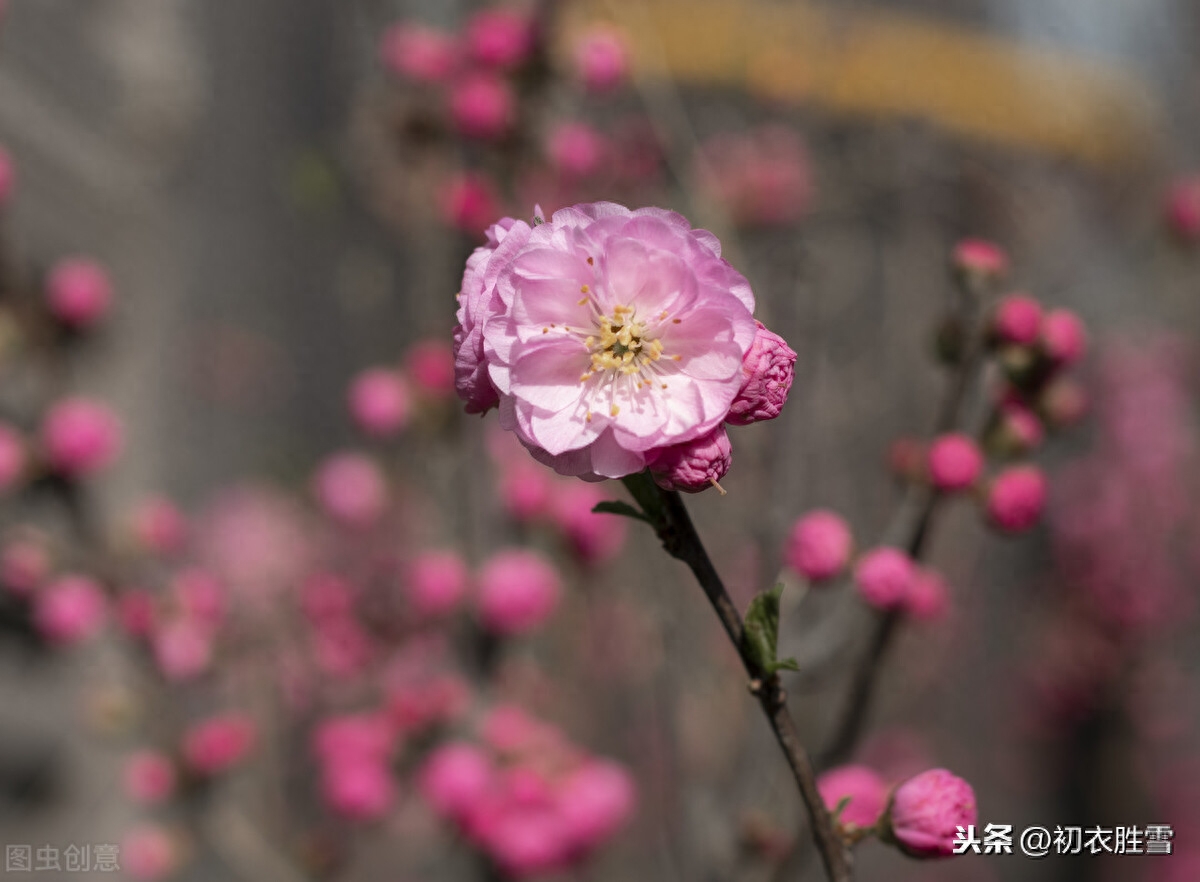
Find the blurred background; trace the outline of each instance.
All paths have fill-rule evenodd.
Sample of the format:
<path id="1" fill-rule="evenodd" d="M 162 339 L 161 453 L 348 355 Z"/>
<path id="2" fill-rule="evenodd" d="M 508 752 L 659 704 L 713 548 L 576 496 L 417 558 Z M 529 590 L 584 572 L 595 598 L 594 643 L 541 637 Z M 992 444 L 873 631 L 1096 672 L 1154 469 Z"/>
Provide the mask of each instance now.
<path id="1" fill-rule="evenodd" d="M 53 465 L 6 498 L 1 552 L 36 545 L 47 559 L 29 585 L 84 570 L 103 584 L 110 610 L 103 633 L 77 645 L 47 632 L 37 587 L 8 587 L 0 656 L 0 842 L 33 847 L 118 843 L 131 878 L 295 880 L 584 879 L 753 880 L 822 879 L 794 790 L 724 636 L 686 571 L 663 555 L 645 525 L 587 512 L 624 491 L 557 480 L 453 397 L 449 348 L 463 263 L 496 219 L 600 199 L 673 208 L 717 235 L 758 296 L 758 316 L 797 351 L 795 384 L 778 420 L 732 431 L 735 464 L 722 486 L 687 501 L 739 605 L 771 584 L 795 519 L 814 507 L 840 511 L 862 548 L 903 535 L 905 482 L 895 440 L 929 441 L 952 375 L 934 345 L 958 301 L 949 256 L 965 237 L 997 242 L 1011 267 L 994 295 L 1020 291 L 1082 317 L 1090 343 L 1068 389 L 991 446 L 993 472 L 1008 458 L 1033 459 L 1048 475 L 1050 504 L 1037 528 L 1001 536 L 967 497 L 940 506 L 924 556 L 950 587 L 929 621 L 905 620 L 888 646 L 860 737 L 839 740 L 852 680 L 879 621 L 848 584 L 813 591 L 786 573 L 781 646 L 802 668 L 783 677 L 806 743 L 823 764 L 864 763 L 890 784 L 939 765 L 972 782 L 983 824 L 1174 827 L 1173 855 L 971 856 L 917 863 L 872 840 L 857 850 L 857 878 L 900 880 L 1192 880 L 1200 878 L 1200 739 L 1197 735 L 1195 428 L 1200 240 L 1200 8 L 1183 0 L 913 0 L 840 4 L 775 0 L 574 0 L 494 7 L 469 2 L 97 0 L 8 0 L 0 20 L 0 137 L 14 170 L 3 205 L 5 415 L 37 446 L 43 410 L 69 393 L 108 401 L 124 428 L 121 458 L 96 479 L 63 481 Z M 553 755 L 525 797 L 539 806 L 585 766 L 614 773 L 595 799 L 612 808 L 565 862 L 537 851 L 551 834 L 532 822 L 504 836 L 446 821 L 424 773 L 440 745 L 467 739 L 511 772 Z M 560 588 L 554 608 L 518 635 L 496 628 L 476 599 L 501 549 L 534 548 Z M 93 333 L 31 333 L 27 318 L 60 261 L 80 254 L 99 262 L 112 286 L 112 310 Z M 346 714 L 383 714 L 390 786 L 346 776 L 318 745 L 322 723 Z M 254 747 L 234 774 L 201 769 L 183 744 L 198 722 L 236 711 L 252 719 Z M 179 775 L 151 807 L 139 806 L 128 757 L 152 749 Z M 374 366 L 402 389 L 379 425 L 346 390 Z M 998 353 L 968 408 L 967 423 L 985 420 L 1010 368 Z M 222 621 L 182 648 L 160 634 L 208 603 Z M 164 541 L 146 500 L 175 505 L 188 537 Z M 495 709 L 524 714 L 518 750 L 496 734 Z M 422 608 L 423 577 L 455 597 Z M 345 513 L 372 492 L 385 496 L 370 516 Z M 328 633 L 329 610 L 349 606 L 347 630 Z M 382 472 L 388 489 L 345 497 Z M 422 571 L 432 549 L 460 563 Z M 218 588 L 179 588 L 199 572 Z"/>

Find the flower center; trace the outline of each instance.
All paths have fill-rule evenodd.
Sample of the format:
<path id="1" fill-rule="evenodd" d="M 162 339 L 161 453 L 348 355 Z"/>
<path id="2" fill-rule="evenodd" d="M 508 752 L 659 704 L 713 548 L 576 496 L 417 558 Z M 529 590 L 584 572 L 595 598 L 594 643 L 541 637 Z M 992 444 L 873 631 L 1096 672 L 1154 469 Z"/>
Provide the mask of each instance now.
<path id="1" fill-rule="evenodd" d="M 643 323 L 637 320 L 634 308 L 618 305 L 613 308 L 613 316 L 598 316 L 597 321 L 598 336 L 589 338 L 588 343 L 593 371 L 605 371 L 609 370 L 628 375 L 640 373 L 645 362 L 658 360 L 661 356 L 663 347 L 661 341 L 647 339 L 647 331 Z"/>

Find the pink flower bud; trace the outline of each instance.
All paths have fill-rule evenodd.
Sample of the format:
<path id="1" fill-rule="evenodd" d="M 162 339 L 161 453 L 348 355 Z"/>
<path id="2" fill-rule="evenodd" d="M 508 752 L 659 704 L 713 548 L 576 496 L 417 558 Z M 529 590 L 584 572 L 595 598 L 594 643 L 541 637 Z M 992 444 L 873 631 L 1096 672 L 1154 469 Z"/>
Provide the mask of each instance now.
<path id="1" fill-rule="evenodd" d="M 166 829 L 156 823 L 144 823 L 132 829 L 122 837 L 120 848 L 120 867 L 129 877 L 140 882 L 154 882 L 168 877 L 178 868 L 181 858 L 180 850 L 174 839 Z"/>
<path id="2" fill-rule="evenodd" d="M 1003 404 L 1000 409 L 1000 425 L 1007 447 L 1016 453 L 1027 453 L 1037 448 L 1043 442 L 1044 432 L 1041 422 L 1033 412 L 1023 404 L 1014 401 Z"/>
<path id="3" fill-rule="evenodd" d="M 964 239 L 955 246 L 951 263 L 959 272 L 989 280 L 1000 278 L 1008 272 L 1008 255 L 997 245 L 988 241 L 977 239 Z"/>
<path id="4" fill-rule="evenodd" d="M 196 622 L 185 619 L 171 622 L 158 629 L 153 635 L 152 644 L 156 666 L 165 679 L 171 682 L 178 682 L 193 679 L 208 670 L 212 662 L 212 636 L 210 630 Z"/>
<path id="5" fill-rule="evenodd" d="M 15 165 L 8 151 L 0 146 L 0 207 L 6 205 L 12 197 L 16 184 L 16 172 Z"/>
<path id="6" fill-rule="evenodd" d="M 588 850 L 601 844 L 615 833 L 631 816 L 636 806 L 636 786 L 630 773 L 622 766 L 614 762 L 595 759 L 586 762 L 571 773 L 563 784 L 558 799 L 558 810 L 566 828 L 566 835 L 577 850 Z"/>
<path id="7" fill-rule="evenodd" d="M 497 553 L 486 562 L 478 576 L 479 588 L 478 604 L 481 621 L 486 629 L 502 635 L 515 635 L 529 632 L 542 624 L 557 607 L 561 588 L 558 574 L 547 560 L 535 552 L 522 550 L 510 550 Z"/>
<path id="8" fill-rule="evenodd" d="M 176 505 L 164 497 L 155 496 L 146 499 L 139 503 L 132 516 L 132 531 L 134 539 L 142 549 L 156 554 L 169 555 L 177 553 L 182 550 L 187 539 L 188 526 L 185 516 Z"/>
<path id="9" fill-rule="evenodd" d="M 913 620 L 925 622 L 936 621 L 944 618 L 949 608 L 949 592 L 944 579 L 937 571 L 927 568 L 918 568 L 908 594 L 904 601 L 904 610 Z"/>
<path id="10" fill-rule="evenodd" d="M 986 504 L 987 515 L 991 523 L 1004 531 L 1018 532 L 1032 527 L 1040 517 L 1045 503 L 1047 490 L 1045 476 L 1038 467 L 1031 465 L 1022 465 L 1009 468 L 999 474 L 991 483 Z"/>
<path id="11" fill-rule="evenodd" d="M 450 227 L 473 236 L 478 236 L 502 214 L 500 197 L 490 178 L 483 174 L 467 172 L 455 174 L 442 189 L 440 195 L 440 207 L 443 220 Z"/>
<path id="12" fill-rule="evenodd" d="M 1164 208 L 1165 219 L 1171 232 L 1184 243 L 1193 243 L 1200 240 L 1200 176 L 1193 176 L 1180 179 L 1172 183 L 1168 191 Z"/>
<path id="13" fill-rule="evenodd" d="M 156 624 L 155 596 L 145 589 L 137 588 L 123 589 L 118 598 L 116 608 L 116 618 L 121 629 L 131 637 L 146 637 L 152 632 Z"/>
<path id="14" fill-rule="evenodd" d="M 440 30 L 407 22 L 397 22 L 385 31 L 379 46 L 380 59 L 385 69 L 397 76 L 424 83 L 439 83 L 445 81 L 455 69 L 458 59 L 458 48 L 452 36 Z"/>
<path id="15" fill-rule="evenodd" d="M 1088 401 L 1087 394 L 1079 383 L 1069 377 L 1059 376 L 1050 382 L 1043 390 L 1037 406 L 1051 427 L 1064 428 L 1078 423 L 1088 412 Z"/>
<path id="16" fill-rule="evenodd" d="M 340 577 L 324 573 L 316 573 L 307 578 L 302 587 L 300 597 L 300 605 L 306 617 L 313 623 L 341 618 L 350 614 L 354 607 L 355 593 L 352 585 Z"/>
<path id="17" fill-rule="evenodd" d="M 208 626 L 216 626 L 224 617 L 227 606 L 226 593 L 222 583 L 207 571 L 197 567 L 193 567 L 177 573 L 172 579 L 170 586 L 171 596 L 180 612 L 186 617 Z"/>
<path id="18" fill-rule="evenodd" d="M 535 809 L 524 811 L 501 811 L 487 832 L 486 841 L 488 852 L 506 874 L 514 878 L 525 878 L 563 869 L 567 861 L 569 848 L 565 826 L 557 814 L 549 809 Z"/>
<path id="19" fill-rule="evenodd" d="M 864 765 L 845 765 L 828 770 L 818 777 L 817 785 L 823 801 L 830 812 L 834 811 L 843 800 L 849 799 L 841 813 L 840 819 L 843 824 L 852 824 L 861 828 L 873 827 L 886 806 L 888 793 L 886 783 L 876 771 Z"/>
<path id="20" fill-rule="evenodd" d="M 756 320 L 757 331 L 753 343 L 743 359 L 744 382 L 726 417 L 727 422 L 734 425 L 744 425 L 777 417 L 786 401 L 794 378 L 794 367 L 797 356 L 784 340 Z"/>
<path id="21" fill-rule="evenodd" d="M 628 76 L 630 67 L 630 51 L 624 35 L 614 29 L 603 26 L 596 26 L 589 29 L 576 44 L 574 58 L 577 74 L 587 89 L 594 92 L 608 91 L 622 84 Z"/>
<path id="22" fill-rule="evenodd" d="M 456 129 L 462 136 L 483 140 L 496 140 L 508 133 L 515 119 L 515 100 L 511 87 L 503 80 L 492 75 L 476 73 L 461 79 L 452 89 L 450 97 L 450 113 Z"/>
<path id="23" fill-rule="evenodd" d="M 484 66 L 506 69 L 513 68 L 521 64 L 528 58 L 533 46 L 532 24 L 528 17 L 510 9 L 497 8 L 480 10 L 473 15 L 466 24 L 465 36 L 468 53 L 473 60 Z"/>
<path id="24" fill-rule="evenodd" d="M 336 521 L 350 527 L 367 527 L 378 521 L 388 505 L 388 490 L 385 476 L 375 461 L 360 453 L 343 452 L 329 457 L 320 466 L 313 479 L 313 492 L 323 510 Z"/>
<path id="25" fill-rule="evenodd" d="M 16 487 L 25 472 L 28 458 L 24 439 L 15 429 L 5 423 L 0 423 L 0 494 Z"/>
<path id="26" fill-rule="evenodd" d="M 1025 294 L 1011 294 L 1000 301 L 992 318 L 991 331 L 995 339 L 1001 342 L 1025 346 L 1034 345 L 1038 339 L 1042 315 L 1041 307 L 1037 300 Z"/>
<path id="27" fill-rule="evenodd" d="M 843 518 L 830 510 L 814 510 L 797 520 L 791 530 L 784 552 L 786 564 L 803 577 L 813 582 L 826 581 L 840 574 L 849 562 L 853 543 L 851 531 Z"/>
<path id="28" fill-rule="evenodd" d="M 253 719 L 243 713 L 232 712 L 210 718 L 193 725 L 185 732 L 182 745 L 182 755 L 185 763 L 193 772 L 203 775 L 214 775 L 224 772 L 241 762 L 252 751 L 257 739 L 257 727 Z"/>
<path id="29" fill-rule="evenodd" d="M 867 552 L 859 560 L 854 571 L 854 579 L 861 595 L 866 602 L 877 609 L 886 610 L 895 608 L 905 601 L 916 574 L 915 566 L 911 558 L 900 550 L 889 547 L 880 547 Z"/>
<path id="30" fill-rule="evenodd" d="M 957 491 L 967 489 L 974 484 L 982 470 L 984 463 L 983 455 L 975 441 L 970 437 L 961 433 L 945 434 L 936 439 L 930 447 L 928 457 L 928 471 L 933 486 L 942 491 Z"/>
<path id="31" fill-rule="evenodd" d="M 488 745 L 500 753 L 533 753 L 550 750 L 558 746 L 562 739 L 561 733 L 552 726 L 536 719 L 516 705 L 507 704 L 493 707 L 486 716 L 480 728 L 481 736 Z"/>
<path id="32" fill-rule="evenodd" d="M 1066 309 L 1055 309 L 1044 315 L 1041 328 L 1041 337 L 1043 349 L 1052 362 L 1060 366 L 1069 366 L 1079 361 L 1084 355 L 1087 345 L 1087 335 L 1083 323 L 1076 314 Z"/>
<path id="33" fill-rule="evenodd" d="M 888 835 L 900 849 L 911 856 L 925 858 L 952 856 L 957 827 L 975 826 L 977 820 L 977 810 L 974 792 L 967 782 L 944 769 L 934 769 L 920 774 L 900 784 L 893 793 L 887 815 Z"/>
<path id="34" fill-rule="evenodd" d="M 175 767 L 171 760 L 161 752 L 145 749 L 132 754 L 125 763 L 123 774 L 123 784 L 126 795 L 133 801 L 147 805 L 161 803 L 173 794 L 176 783 L 176 774 Z"/>
<path id="35" fill-rule="evenodd" d="M 462 821 L 484 797 L 492 782 L 493 774 L 491 763 L 484 752 L 468 743 L 456 742 L 443 745 L 431 753 L 418 774 L 418 786 L 422 795 L 439 815 L 457 821 Z"/>
<path id="36" fill-rule="evenodd" d="M 455 610 L 466 595 L 469 579 L 468 567 L 460 555 L 451 551 L 427 551 L 419 555 L 409 569 L 406 584 L 408 601 L 416 613 L 423 617 L 434 617 L 444 615 Z"/>
<path id="37" fill-rule="evenodd" d="M 392 436 L 404 428 L 408 421 L 411 408 L 409 392 L 403 378 L 398 372 L 383 368 L 374 368 L 359 373 L 350 384 L 348 395 L 349 410 L 356 425 L 370 437 L 385 438 Z"/>
<path id="38" fill-rule="evenodd" d="M 549 514 L 553 503 L 554 486 L 551 474 L 542 466 L 526 458 L 526 461 L 503 464 L 499 492 L 501 503 L 507 513 L 520 523 L 527 523 Z"/>
<path id="39" fill-rule="evenodd" d="M 432 400 L 445 400 L 455 396 L 455 361 L 454 354 L 450 346 L 440 339 L 429 339 L 417 343 L 410 347 L 405 356 L 405 366 L 412 384 L 419 393 Z"/>
<path id="40" fill-rule="evenodd" d="M 339 759 L 324 767 L 321 778 L 321 796 L 328 808 L 335 813 L 351 820 L 368 821 L 379 819 L 387 813 L 395 802 L 396 790 L 394 782 L 386 764 L 362 759 Z"/>
<path id="41" fill-rule="evenodd" d="M 122 427 L 114 414 L 103 404 L 81 397 L 61 399 L 44 416 L 40 431 L 41 441 L 50 465 L 65 476 L 80 477 L 91 475 L 105 468 L 117 458 L 123 443 Z"/>
<path id="42" fill-rule="evenodd" d="M 59 261 L 51 270 L 46 281 L 46 298 L 51 314 L 63 324 L 76 329 L 85 329 L 93 326 L 109 312 L 113 295 L 111 283 L 104 268 L 94 261 L 84 258 L 70 258 Z"/>
<path id="43" fill-rule="evenodd" d="M 0 583 L 9 591 L 20 596 L 26 596 L 32 593 L 49 575 L 51 564 L 49 553 L 45 541 L 37 534 L 29 536 L 22 536 L 9 540 L 0 551 Z"/>
<path id="44" fill-rule="evenodd" d="M 732 451 L 728 436 L 723 426 L 719 426 L 700 438 L 652 451 L 647 457 L 647 462 L 655 482 L 664 489 L 696 493 L 713 486 L 720 489 L 718 482 L 728 471 L 731 465 Z"/>
<path id="45" fill-rule="evenodd" d="M 59 644 L 71 644 L 79 642 L 97 633 L 103 624 L 106 613 L 106 602 L 103 590 L 98 583 L 89 577 L 78 575 L 64 575 L 45 587 L 36 597 L 34 611 L 34 620 L 39 632 L 51 642 Z"/>
<path id="46" fill-rule="evenodd" d="M 893 440 L 889 445 L 886 458 L 889 471 L 897 477 L 906 480 L 914 480 L 924 475 L 925 467 L 927 458 L 925 446 L 917 439 L 909 437 L 901 437 Z"/>
<path id="47" fill-rule="evenodd" d="M 546 144 L 546 153 L 553 167 L 567 179 L 576 180 L 589 177 L 597 173 L 605 161 L 609 150 L 608 144 L 602 135 L 590 125 L 579 122 L 566 122 L 555 126 L 549 133 Z"/>
<path id="48" fill-rule="evenodd" d="M 555 495 L 551 513 L 555 523 L 565 536 L 572 550 L 584 564 L 596 564 L 609 559 L 619 552 L 625 540 L 627 531 L 626 519 L 593 512 L 595 505 L 608 498 L 599 485 L 580 482 L 561 484 Z"/>

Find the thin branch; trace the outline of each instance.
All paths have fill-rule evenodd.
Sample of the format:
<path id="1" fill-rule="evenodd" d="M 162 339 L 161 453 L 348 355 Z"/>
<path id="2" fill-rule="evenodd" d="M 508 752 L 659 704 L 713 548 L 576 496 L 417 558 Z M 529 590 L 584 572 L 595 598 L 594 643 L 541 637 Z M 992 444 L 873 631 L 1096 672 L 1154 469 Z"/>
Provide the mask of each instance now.
<path id="1" fill-rule="evenodd" d="M 815 840 L 831 882 L 848 882 L 852 879 L 849 856 L 817 789 L 813 764 L 803 745 L 787 707 L 787 697 L 776 674 L 767 675 L 745 649 L 742 638 L 744 628 L 742 619 L 710 559 L 679 494 L 673 491 L 665 491 L 653 484 L 646 473 L 625 478 L 625 483 L 654 525 L 666 551 L 691 569 L 738 653 L 751 680 L 752 688 L 769 723 L 776 740 L 784 754 L 813 824 Z"/>

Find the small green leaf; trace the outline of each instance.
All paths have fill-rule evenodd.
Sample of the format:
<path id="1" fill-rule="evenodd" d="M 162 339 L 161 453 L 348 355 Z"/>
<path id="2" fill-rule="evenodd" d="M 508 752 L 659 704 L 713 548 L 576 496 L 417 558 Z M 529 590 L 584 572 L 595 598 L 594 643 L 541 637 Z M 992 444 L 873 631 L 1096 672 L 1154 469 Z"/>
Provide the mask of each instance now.
<path id="1" fill-rule="evenodd" d="M 834 809 L 831 813 L 832 818 L 835 820 L 840 821 L 840 816 L 844 810 L 852 800 L 852 796 L 844 796 L 839 801 Z"/>
<path id="2" fill-rule="evenodd" d="M 798 672 L 800 669 L 799 665 L 795 658 L 790 657 L 785 659 L 776 661 L 775 666 L 775 670 L 785 670 Z"/>
<path id="3" fill-rule="evenodd" d="M 615 500 L 598 502 L 591 510 L 595 513 L 604 513 L 624 516 L 643 521 L 649 522 L 648 518 L 640 511 L 633 506 L 623 501 Z"/>
<path id="4" fill-rule="evenodd" d="M 777 659 L 780 600 L 784 585 L 779 584 L 769 591 L 760 593 L 752 601 L 747 611 L 744 624 L 743 647 L 764 675 L 769 676 L 780 670 L 799 671 L 798 663 L 793 658 Z"/>

